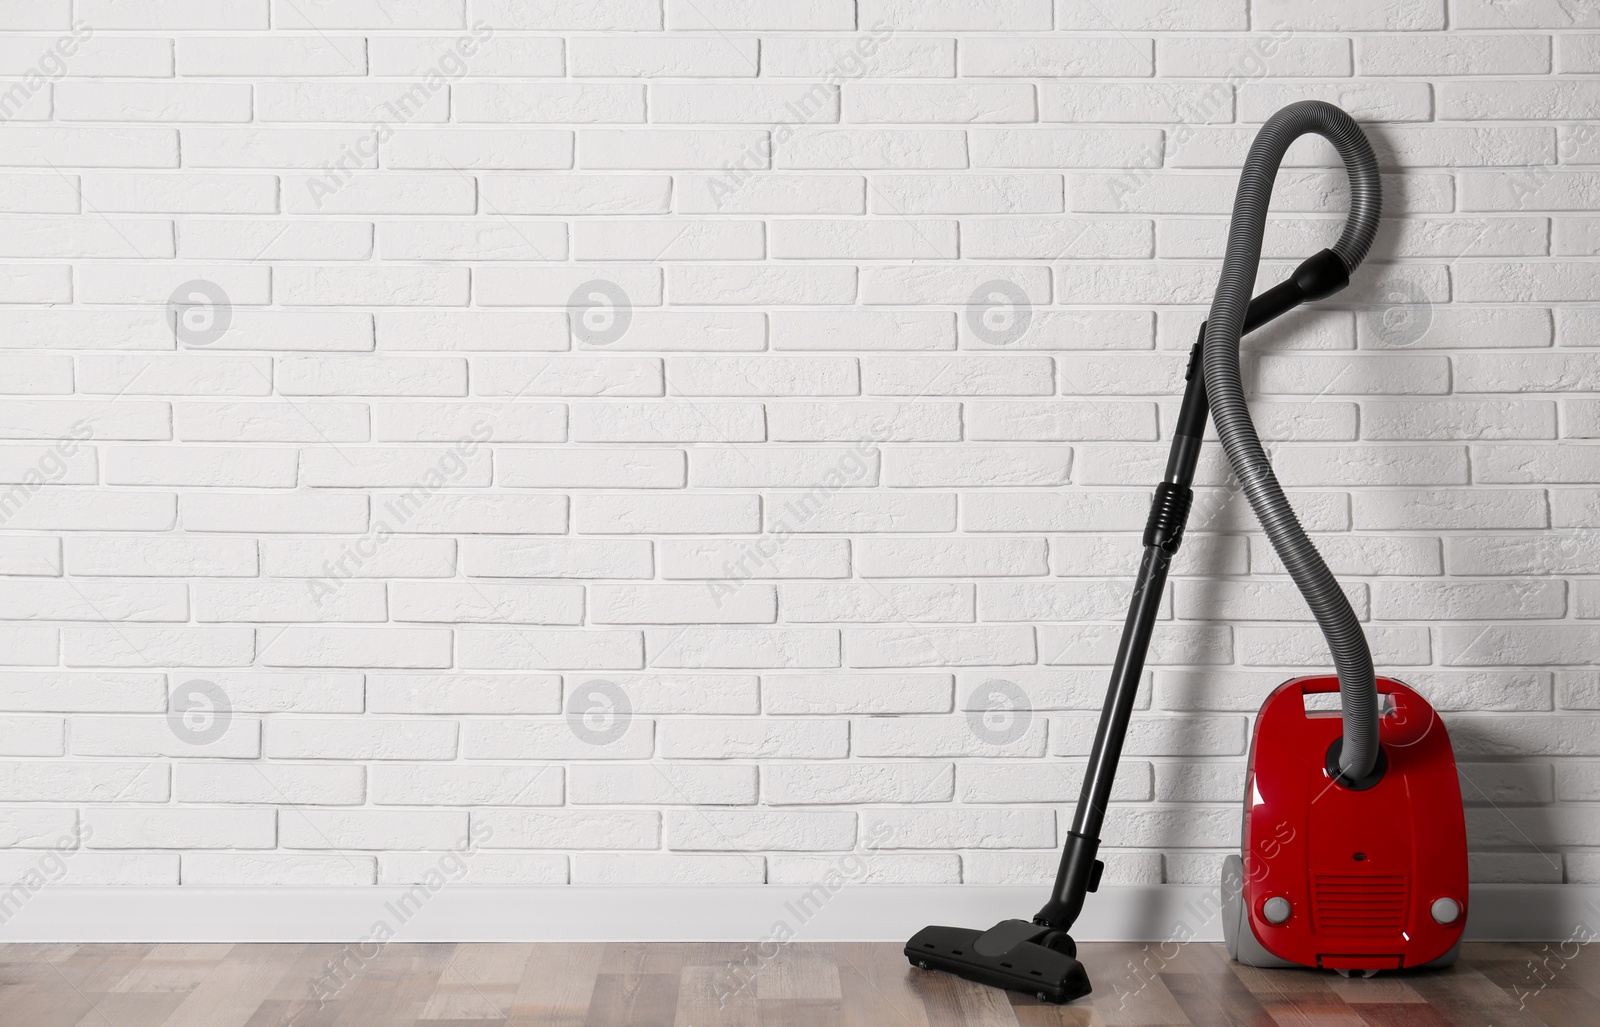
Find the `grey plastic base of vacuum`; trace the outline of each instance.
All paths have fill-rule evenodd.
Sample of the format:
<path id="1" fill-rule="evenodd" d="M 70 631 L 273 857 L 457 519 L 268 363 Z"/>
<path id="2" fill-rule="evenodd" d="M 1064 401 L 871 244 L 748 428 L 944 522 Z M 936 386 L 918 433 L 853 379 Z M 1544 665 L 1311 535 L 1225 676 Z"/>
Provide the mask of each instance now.
<path id="1" fill-rule="evenodd" d="M 1462 939 L 1460 939 L 1445 953 L 1436 959 L 1422 965 L 1421 969 L 1441 969 L 1450 967 L 1455 964 L 1459 956 L 1462 943 Z"/>
<path id="2" fill-rule="evenodd" d="M 1222 914 L 1225 941 L 1230 957 L 1244 965 L 1266 968 L 1291 968 L 1299 965 L 1273 955 L 1260 945 L 1245 919 L 1242 897 L 1244 878 L 1242 858 L 1237 854 L 1230 854 L 1225 858 L 1222 873 Z"/>
<path id="3" fill-rule="evenodd" d="M 1301 965 L 1280 958 L 1267 951 L 1256 938 L 1245 917 L 1242 899 L 1242 888 L 1244 881 L 1242 857 L 1236 854 L 1231 854 L 1225 858 L 1222 871 L 1222 914 L 1225 944 L 1231 958 L 1244 965 L 1263 968 L 1293 968 Z M 1461 944 L 1460 939 L 1449 950 L 1434 960 L 1422 965 L 1421 969 L 1440 969 L 1452 966 L 1458 960 Z"/>

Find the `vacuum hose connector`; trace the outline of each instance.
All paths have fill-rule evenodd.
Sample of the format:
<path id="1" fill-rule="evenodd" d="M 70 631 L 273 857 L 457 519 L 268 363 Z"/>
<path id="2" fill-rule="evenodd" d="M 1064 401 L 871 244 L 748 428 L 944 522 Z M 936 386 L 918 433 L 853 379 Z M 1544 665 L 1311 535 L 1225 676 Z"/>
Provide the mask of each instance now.
<path id="1" fill-rule="evenodd" d="M 1276 478 L 1252 423 L 1240 373 L 1240 340 L 1257 273 L 1271 192 L 1283 155 L 1294 140 L 1311 132 L 1330 140 L 1343 161 L 1350 184 L 1350 212 L 1338 242 L 1301 265 L 1291 280 L 1304 302 L 1336 292 L 1365 257 L 1375 236 L 1381 208 L 1380 180 L 1376 159 L 1363 131 L 1345 111 L 1319 100 L 1291 104 L 1273 115 L 1258 132 L 1241 173 L 1220 279 L 1206 325 L 1203 345 L 1205 384 L 1217 430 L 1234 472 L 1273 547 L 1311 609 L 1329 645 L 1340 684 L 1343 719 L 1340 777 L 1349 780 L 1366 779 L 1378 760 L 1378 708 L 1373 662 L 1362 628 L 1343 591 L 1299 523 Z"/>

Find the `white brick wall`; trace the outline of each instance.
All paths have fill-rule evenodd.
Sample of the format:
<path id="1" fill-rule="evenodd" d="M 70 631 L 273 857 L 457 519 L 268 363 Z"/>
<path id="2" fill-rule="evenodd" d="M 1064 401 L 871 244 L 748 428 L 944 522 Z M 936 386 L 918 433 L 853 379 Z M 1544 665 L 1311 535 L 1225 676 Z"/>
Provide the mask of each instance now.
<path id="1" fill-rule="evenodd" d="M 1246 365 L 1284 482 L 1369 625 L 1379 662 L 1445 709 L 1461 758 L 1478 881 L 1600 883 L 1600 687 L 1590 666 L 1600 648 L 1600 317 L 1600 142 L 1594 133 L 1600 21 L 1586 4 L 1519 0 L 1057 0 L 299 0 L 37 0 L 0 9 L 0 438 L 0 837 L 20 855 L 80 832 L 66 880 L 87 884 L 412 884 L 473 834 L 470 879 L 484 883 L 797 883 L 830 873 L 841 851 L 873 847 L 865 880 L 896 883 L 1044 883 L 1071 812 L 1190 344 L 1214 285 L 1236 170 L 1256 123 L 1292 99 L 1329 98 L 1363 118 L 1384 163 L 1388 220 L 1350 290 L 1261 334 Z M 1323 644 L 1212 450 L 1106 828 L 1112 881 L 1211 882 L 1235 832 L 1250 714 L 1275 682 L 1327 665 Z M 1263 280 L 1331 241 L 1346 201 L 1326 145 L 1295 145 L 1280 180 Z"/>

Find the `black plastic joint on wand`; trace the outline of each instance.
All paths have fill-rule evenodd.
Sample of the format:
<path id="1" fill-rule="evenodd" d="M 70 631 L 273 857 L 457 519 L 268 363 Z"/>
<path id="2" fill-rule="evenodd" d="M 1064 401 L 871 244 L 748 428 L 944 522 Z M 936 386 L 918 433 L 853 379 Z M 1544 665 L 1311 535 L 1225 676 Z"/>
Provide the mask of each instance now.
<path id="1" fill-rule="evenodd" d="M 1071 927 L 1081 910 L 1087 893 L 1098 890 L 1104 868 L 1103 862 L 1096 858 L 1100 842 L 1098 838 L 1072 831 L 1067 836 L 1052 898 L 1033 918 L 1033 923 L 1065 930 Z"/>
<path id="2" fill-rule="evenodd" d="M 1146 547 L 1154 546 L 1169 554 L 1178 552 L 1192 503 L 1193 493 L 1189 486 L 1163 482 L 1157 485 L 1142 539 L 1142 545 Z"/>
<path id="3" fill-rule="evenodd" d="M 1185 378 L 1186 384 L 1164 477 L 1165 482 L 1180 486 L 1187 486 L 1192 482 L 1209 413 L 1201 364 L 1204 329 L 1202 324 L 1201 337 L 1192 348 Z M 1147 529 L 1145 545 L 1151 545 Z M 1157 507 L 1162 505 L 1158 497 Z"/>
<path id="4" fill-rule="evenodd" d="M 1349 270 L 1341 257 L 1331 249 L 1324 249 L 1301 263 L 1290 278 L 1300 292 L 1298 303 L 1312 302 L 1331 296 L 1346 287 L 1349 282 Z"/>

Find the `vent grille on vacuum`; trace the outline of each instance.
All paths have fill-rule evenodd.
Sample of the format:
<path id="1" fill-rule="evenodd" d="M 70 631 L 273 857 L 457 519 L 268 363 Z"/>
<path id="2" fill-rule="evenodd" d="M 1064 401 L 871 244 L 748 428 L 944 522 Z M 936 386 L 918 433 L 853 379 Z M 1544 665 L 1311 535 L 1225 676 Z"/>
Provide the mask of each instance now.
<path id="1" fill-rule="evenodd" d="M 1396 933 L 1404 929 L 1408 895 L 1407 879 L 1403 876 L 1316 876 L 1314 887 L 1314 902 L 1318 931 L 1330 935 L 1361 936 L 1382 936 Z"/>

